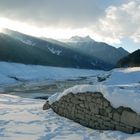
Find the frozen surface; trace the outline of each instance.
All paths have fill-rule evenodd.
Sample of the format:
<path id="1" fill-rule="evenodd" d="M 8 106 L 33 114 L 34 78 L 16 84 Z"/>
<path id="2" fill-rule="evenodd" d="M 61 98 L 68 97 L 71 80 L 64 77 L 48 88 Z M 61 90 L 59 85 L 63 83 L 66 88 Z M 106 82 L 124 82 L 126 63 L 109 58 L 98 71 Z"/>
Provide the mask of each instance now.
<path id="1" fill-rule="evenodd" d="M 112 70 L 112 73 L 109 79 L 107 79 L 106 83 L 109 85 L 132 85 L 140 83 L 140 67 L 134 67 L 134 68 L 118 69 L 116 69 Z"/>
<path id="2" fill-rule="evenodd" d="M 140 138 L 140 133 L 132 135 L 116 131 L 99 131 L 87 128 L 80 125 L 72 121 L 65 118 L 61 117 L 54 113 L 51 109 L 47 111 L 42 111 L 42 107 L 44 103 L 44 101 L 25 98 L 20 98 L 20 97 L 2 94 L 0 94 L 0 140 L 23 140 L 27 139 L 32 140 L 95 140 L 139 140 Z"/>
<path id="3" fill-rule="evenodd" d="M 15 83 L 21 81 L 21 82 L 28 81 L 36 81 L 51 80 L 63 80 L 76 78 L 90 76 L 94 76 L 101 73 L 105 73 L 103 71 L 91 70 L 90 70 L 67 68 L 51 67 L 47 66 L 29 65 L 20 64 L 14 63 L 0 62 L 0 84 L 13 83 Z M 18 79 L 17 81 L 15 78 L 15 77 Z"/>

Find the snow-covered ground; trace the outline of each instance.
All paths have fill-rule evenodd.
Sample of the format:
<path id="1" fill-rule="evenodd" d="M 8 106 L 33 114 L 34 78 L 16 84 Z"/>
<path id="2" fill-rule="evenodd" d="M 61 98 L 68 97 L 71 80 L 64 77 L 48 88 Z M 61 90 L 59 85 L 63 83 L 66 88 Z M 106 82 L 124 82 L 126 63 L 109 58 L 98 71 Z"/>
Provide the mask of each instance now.
<path id="1" fill-rule="evenodd" d="M 65 118 L 61 117 L 54 113 L 51 109 L 47 111 L 43 111 L 42 108 L 44 101 L 40 100 L 31 99 L 25 98 L 20 98 L 20 97 L 3 94 L 0 94 L 0 140 L 26 140 L 24 139 L 31 140 L 139 140 L 140 138 L 140 133 L 132 135 L 116 131 L 100 131 L 87 128 L 80 125 L 72 121 Z"/>
<path id="2" fill-rule="evenodd" d="M 65 68 L 53 67 L 45 66 L 27 65 L 14 63 L 0 62 L 0 84 L 10 84 L 15 83 L 19 81 L 35 81 L 52 80 L 61 80 L 72 79 L 81 77 L 92 76 L 102 73 L 104 73 L 103 71 L 91 70 L 78 69 L 70 68 Z M 17 78 L 18 80 L 14 79 Z"/>
<path id="3" fill-rule="evenodd" d="M 51 110 L 43 111 L 42 108 L 45 101 L 37 99 L 28 98 L 18 97 L 19 91 L 16 96 L 11 95 L 7 94 L 0 94 L 0 140 L 23 140 L 27 139 L 34 140 L 140 140 L 140 133 L 135 134 L 131 135 L 116 131 L 100 131 L 87 128 L 80 125 L 72 121 L 65 118 L 61 117 L 56 114 Z M 115 101 L 112 100 L 116 98 L 116 105 L 120 104 L 125 103 L 125 100 L 122 100 L 124 96 L 128 98 L 130 106 L 134 103 L 134 109 L 139 107 L 140 100 L 140 68 L 124 69 L 117 69 L 110 72 L 99 71 L 89 70 L 83 70 L 63 68 L 58 68 L 41 66 L 37 66 L 18 64 L 12 63 L 0 62 L 0 81 L 1 87 L 7 85 L 17 84 L 20 82 L 27 82 L 30 88 L 33 83 L 42 82 L 43 84 L 45 80 L 50 80 L 50 79 L 55 81 L 72 79 L 76 79 L 80 77 L 93 76 L 101 76 L 106 77 L 110 76 L 107 80 L 99 83 L 96 83 L 98 88 L 107 95 L 109 91 L 111 96 L 108 96 L 114 105 L 115 107 Z M 68 91 L 76 89 L 82 91 L 86 90 L 90 88 L 93 89 L 93 85 L 83 85 L 79 87 L 77 86 L 64 91 L 62 94 L 68 93 Z M 134 99 L 138 100 L 135 102 L 131 101 Z M 108 91 L 108 87 L 110 87 Z M 18 80 L 14 79 L 17 78 Z M 34 90 L 35 93 L 35 87 Z"/>
<path id="4" fill-rule="evenodd" d="M 123 86 L 121 85 L 125 86 L 129 85 L 133 86 L 139 84 L 140 84 L 140 67 L 132 67 L 134 68 L 116 69 L 112 70 L 110 78 L 107 79 L 106 83 L 109 85 L 116 85 L 120 86 L 118 85 Z"/>

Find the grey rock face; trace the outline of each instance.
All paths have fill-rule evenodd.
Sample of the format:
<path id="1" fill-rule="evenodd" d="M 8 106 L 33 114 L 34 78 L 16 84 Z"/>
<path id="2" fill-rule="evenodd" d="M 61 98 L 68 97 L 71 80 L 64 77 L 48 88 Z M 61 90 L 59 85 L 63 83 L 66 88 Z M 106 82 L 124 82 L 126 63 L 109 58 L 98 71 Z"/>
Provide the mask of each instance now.
<path id="1" fill-rule="evenodd" d="M 44 104 L 43 109 L 44 110 L 50 109 L 50 106 L 48 101 Z"/>
<path id="2" fill-rule="evenodd" d="M 79 93 L 75 95 L 71 93 L 67 95 L 62 97 L 59 101 L 55 102 L 51 105 L 50 106 L 48 101 L 43 107 L 44 110 L 51 108 L 58 114 L 62 116 L 66 117 L 79 123 L 82 125 L 95 129 L 104 130 L 117 130 L 122 131 L 128 133 L 133 133 L 140 132 L 140 115 L 139 115 L 131 109 L 130 108 L 120 107 L 116 109 L 117 108 L 112 107 L 109 101 L 103 97 L 102 93 L 97 92 L 93 93 L 88 92 L 84 94 Z"/>

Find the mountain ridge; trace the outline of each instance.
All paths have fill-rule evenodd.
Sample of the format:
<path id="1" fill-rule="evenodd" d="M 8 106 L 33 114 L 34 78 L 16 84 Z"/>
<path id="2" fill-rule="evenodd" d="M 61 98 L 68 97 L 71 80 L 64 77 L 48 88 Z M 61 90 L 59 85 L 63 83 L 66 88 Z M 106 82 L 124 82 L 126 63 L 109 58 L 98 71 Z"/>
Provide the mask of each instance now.
<path id="1" fill-rule="evenodd" d="M 70 46 L 71 48 L 72 49 L 83 53 L 84 54 L 88 54 L 86 55 L 97 57 L 99 59 L 104 61 L 105 62 L 109 63 L 111 65 L 115 66 L 118 61 L 122 58 L 128 55 L 130 53 L 121 47 L 120 48 L 116 48 L 104 42 L 98 42 L 94 40 L 90 37 L 89 36 L 83 37 L 79 37 L 75 36 L 77 37 L 72 37 L 69 39 L 64 41 L 64 43 Z M 80 40 L 82 41 L 79 41 Z"/>
<path id="2" fill-rule="evenodd" d="M 90 57 L 83 54 L 70 49 L 59 44 L 50 42 L 39 38 L 23 34 L 15 31 L 7 30 L 7 32 L 5 33 L 1 33 L 0 40 L 0 60 L 2 61 L 6 61 L 22 63 L 28 64 L 45 65 L 49 66 L 68 67 L 78 68 L 95 69 L 102 69 L 106 70 L 111 68 L 112 66 L 102 61 L 95 57 Z M 93 63 L 95 64 L 97 65 L 93 65 Z"/>
<path id="3" fill-rule="evenodd" d="M 52 66 L 67 67 L 81 68 L 92 69 L 99 69 L 108 70 L 113 68 L 114 67 L 118 59 L 120 59 L 127 55 L 127 52 L 122 48 L 117 49 L 103 42 L 97 42 L 93 40 L 90 36 L 82 37 L 77 36 L 71 37 L 70 41 L 68 42 L 64 42 L 53 39 L 41 37 L 42 38 L 35 37 L 18 32 L 7 29 L 5 29 L 5 33 L 1 33 L 0 40 L 1 40 L 0 45 L 0 60 L 3 61 L 8 61 L 31 64 L 44 65 Z M 111 54 L 111 53 L 115 53 L 108 58 L 107 56 Z M 110 54 L 105 55 L 106 52 L 110 52 Z M 13 42 L 10 44 L 6 44 L 10 41 Z M 13 50 L 18 53 L 17 54 L 13 52 Z M 118 57 L 116 61 L 115 57 Z M 10 50 L 12 51 L 10 52 L 8 51 Z M 9 50 L 8 49 L 10 46 Z M 15 56 L 17 55 L 18 57 Z"/>

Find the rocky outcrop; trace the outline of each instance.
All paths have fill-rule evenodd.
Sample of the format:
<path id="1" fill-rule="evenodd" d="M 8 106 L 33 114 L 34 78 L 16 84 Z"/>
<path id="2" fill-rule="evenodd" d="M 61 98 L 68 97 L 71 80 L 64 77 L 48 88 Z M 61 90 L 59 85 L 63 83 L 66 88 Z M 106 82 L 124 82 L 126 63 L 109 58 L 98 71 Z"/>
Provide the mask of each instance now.
<path id="1" fill-rule="evenodd" d="M 122 131 L 128 133 L 133 133 L 140 132 L 140 115 L 139 115 L 131 109 L 123 107 L 115 108 L 111 105 L 109 101 L 103 97 L 102 93 L 98 92 L 93 93 L 89 92 L 85 93 L 78 93 L 76 94 L 70 93 L 64 96 L 58 101 L 55 102 L 50 105 L 48 101 L 46 103 L 43 108 L 44 110 L 47 109 L 51 108 L 58 114 L 65 117 L 75 121 L 76 122 L 80 123 L 80 124 L 94 129 L 105 130 L 117 130 Z"/>

